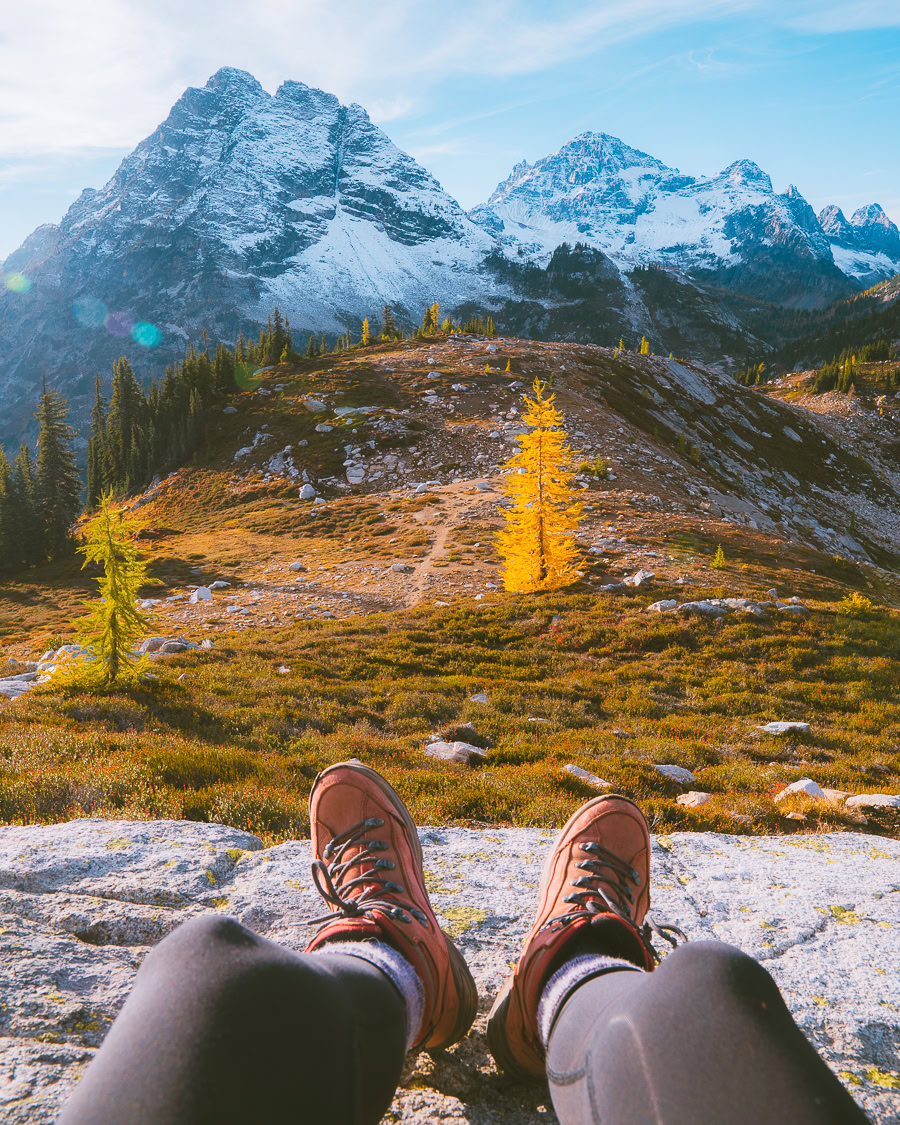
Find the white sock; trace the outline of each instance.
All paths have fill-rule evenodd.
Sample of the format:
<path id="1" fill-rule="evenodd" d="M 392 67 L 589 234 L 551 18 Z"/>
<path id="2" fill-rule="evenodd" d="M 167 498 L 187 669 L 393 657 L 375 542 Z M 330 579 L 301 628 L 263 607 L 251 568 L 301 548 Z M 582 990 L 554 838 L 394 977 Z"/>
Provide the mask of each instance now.
<path id="1" fill-rule="evenodd" d="M 629 970 L 639 972 L 644 971 L 633 963 L 624 959 L 595 954 L 583 954 L 568 960 L 552 976 L 543 989 L 538 1009 L 538 1029 L 543 1046 L 547 1048 L 551 1031 L 557 1016 L 571 993 L 588 980 L 611 971 Z"/>
<path id="2" fill-rule="evenodd" d="M 421 981 L 410 963 L 395 949 L 384 942 L 374 941 L 331 942 L 313 952 L 321 955 L 336 954 L 353 956 L 366 961 L 378 968 L 393 984 L 404 1000 L 407 1019 L 406 1048 L 408 1052 L 416 1040 L 420 1031 L 424 1014 L 424 989 Z"/>

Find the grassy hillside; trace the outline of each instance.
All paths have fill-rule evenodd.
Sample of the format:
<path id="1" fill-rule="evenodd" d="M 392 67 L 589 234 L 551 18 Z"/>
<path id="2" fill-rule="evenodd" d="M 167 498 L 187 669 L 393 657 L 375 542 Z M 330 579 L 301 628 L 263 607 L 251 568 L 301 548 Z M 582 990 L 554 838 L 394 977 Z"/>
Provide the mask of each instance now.
<path id="1" fill-rule="evenodd" d="M 38 823 L 77 816 L 170 817 L 223 821 L 277 839 L 307 833 L 305 799 L 317 770 L 353 755 L 386 773 L 421 823 L 560 825 L 594 790 L 561 771 L 569 762 L 591 771 L 640 802 L 657 829 L 687 828 L 763 832 L 794 829 L 784 812 L 806 808 L 802 802 L 774 806 L 771 796 L 786 783 L 808 775 L 825 787 L 900 792 L 900 615 L 890 610 L 859 620 L 822 601 L 808 619 L 689 621 L 644 612 L 651 595 L 503 597 L 487 608 L 466 606 L 398 611 L 336 622 L 305 621 L 274 629 L 224 636 L 213 651 L 158 659 L 146 689 L 95 697 L 45 687 L 0 710 L 0 819 Z M 487 762 L 475 768 L 433 761 L 424 755 L 425 738 L 434 731 L 489 747 Z M 689 767 L 713 800 L 696 811 L 675 804 L 682 787 L 653 770 L 656 763 Z M 807 807 L 807 827 L 859 826 L 860 817 L 829 806 Z M 758 724 L 784 718 L 811 721 L 811 736 L 779 738 L 759 733 Z M 487 705 L 470 700 L 478 692 L 488 692 Z"/>
<path id="2" fill-rule="evenodd" d="M 142 689 L 92 697 L 51 683 L 0 707 L 0 821 L 51 821 L 79 815 L 216 819 L 278 839 L 307 832 L 305 798 L 318 769 L 353 754 L 385 772 L 421 823 L 559 824 L 595 790 L 563 771 L 571 763 L 640 801 L 657 831 L 677 827 L 763 832 L 843 826 L 896 832 L 896 823 L 802 800 L 773 804 L 783 784 L 807 775 L 824 786 L 849 791 L 900 792 L 900 592 L 890 543 L 900 507 L 884 416 L 874 414 L 870 437 L 691 365 L 568 345 L 476 340 L 383 346 L 268 370 L 230 413 L 211 419 L 204 454 L 136 500 L 152 577 L 146 588 L 157 634 L 212 641 L 211 649 L 156 659 Z M 499 466 L 512 450 L 521 391 L 536 374 L 552 379 L 584 463 L 578 475 L 586 505 L 583 579 L 566 595 L 517 597 L 503 593 L 493 536 L 501 523 Z M 66 640 L 91 584 L 74 561 L 28 574 L 0 590 L 2 654 L 28 660 Z M 811 614 L 730 615 L 715 621 L 647 610 L 659 598 L 761 597 L 771 587 L 803 599 Z M 486 747 L 487 761 L 471 768 L 426 757 L 425 739 L 437 733 Z M 676 803 L 682 788 L 653 769 L 663 763 L 689 768 L 712 800 L 695 810 Z M 775 738 L 756 729 L 774 718 L 811 722 L 808 737 Z M 642 567 L 655 573 L 649 587 L 608 593 L 600 588 Z M 854 617 L 841 606 L 850 591 L 864 590 L 874 607 Z M 215 580 L 227 583 L 211 601 L 190 605 L 187 592 Z M 315 484 L 320 503 L 297 499 L 301 471 Z M 720 542 L 728 564 L 709 568 Z"/>

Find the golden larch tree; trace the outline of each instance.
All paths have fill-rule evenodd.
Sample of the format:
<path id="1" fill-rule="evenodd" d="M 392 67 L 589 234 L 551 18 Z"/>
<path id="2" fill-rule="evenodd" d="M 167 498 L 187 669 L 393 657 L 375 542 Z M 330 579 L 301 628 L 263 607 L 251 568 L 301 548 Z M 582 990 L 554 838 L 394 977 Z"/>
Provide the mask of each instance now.
<path id="1" fill-rule="evenodd" d="M 84 567 L 98 563 L 104 572 L 98 579 L 98 600 L 86 603 L 91 612 L 75 623 L 79 640 L 93 655 L 86 665 L 73 670 L 73 677 L 84 686 L 107 686 L 123 679 L 132 679 L 141 671 L 146 660 L 135 658 L 134 647 L 150 625 L 150 620 L 137 607 L 138 593 L 146 578 L 147 567 L 135 543 L 137 522 L 123 511 L 113 512 L 110 494 L 102 496 L 99 512 L 88 525 L 86 541 L 78 548 L 84 559 Z"/>
<path id="2" fill-rule="evenodd" d="M 371 342 L 371 332 L 368 318 L 364 318 L 362 325 L 361 340 L 360 339 L 361 346 L 368 346 Z"/>
<path id="3" fill-rule="evenodd" d="M 535 378 L 532 397 L 524 396 L 525 408 L 522 421 L 530 430 L 517 438 L 520 449 L 503 467 L 508 473 L 503 491 L 512 503 L 504 512 L 506 526 L 498 535 L 499 552 L 504 561 L 504 586 L 508 591 L 523 592 L 559 589 L 577 581 L 580 556 L 575 540 L 578 525 L 583 516 L 583 506 L 575 490 L 573 466 L 576 453 L 570 448 L 562 414 L 554 404 L 556 395 L 548 393 L 548 385 Z"/>

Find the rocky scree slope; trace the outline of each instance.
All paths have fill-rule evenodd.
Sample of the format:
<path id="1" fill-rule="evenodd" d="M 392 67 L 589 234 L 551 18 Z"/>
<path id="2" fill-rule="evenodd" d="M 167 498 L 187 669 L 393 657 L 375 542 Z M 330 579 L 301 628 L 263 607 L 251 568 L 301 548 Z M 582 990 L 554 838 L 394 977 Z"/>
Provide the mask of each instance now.
<path id="1" fill-rule="evenodd" d="M 311 884 L 309 841 L 291 841 L 265 850 L 257 837 L 225 826 L 190 822 L 81 820 L 47 827 L 0 827 L 0 978 L 4 1003 L 0 1011 L 0 1107 L 8 1125 L 50 1123 L 105 1036 L 147 951 L 180 923 L 203 914 L 230 916 L 289 948 L 303 949 L 311 931 L 303 924 L 322 910 Z M 692 940 L 727 940 L 760 960 L 775 978 L 798 1024 L 876 1125 L 898 1122 L 900 987 L 891 967 L 896 960 L 900 905 L 896 875 L 900 843 L 851 834 L 767 838 L 681 833 L 653 841 L 652 895 L 655 917 L 680 925 Z M 535 829 L 479 830 L 422 828 L 426 881 L 441 923 L 460 945 L 478 983 L 481 1010 L 470 1036 L 448 1052 L 410 1057 L 388 1120 L 524 1125 L 555 1121 L 544 1084 L 520 1085 L 498 1074 L 486 1048 L 486 1014 L 514 959 L 534 908 L 541 865 L 554 835 Z"/>
<path id="2" fill-rule="evenodd" d="M 588 457 L 606 457 L 612 479 L 596 479 L 586 469 L 579 480 L 591 500 L 638 488 L 637 506 L 709 514 L 735 526 L 782 536 L 852 559 L 891 565 L 900 535 L 900 472 L 889 451 L 900 437 L 900 410 L 891 402 L 860 456 L 855 433 L 836 428 L 819 415 L 735 383 L 730 377 L 698 364 L 592 346 L 456 336 L 439 341 L 377 348 L 338 360 L 322 360 L 292 381 L 287 367 L 266 374 L 290 419 L 278 434 L 263 424 L 272 410 L 269 396 L 244 395 L 231 422 L 240 451 L 226 453 L 239 477 L 260 475 L 271 483 L 303 480 L 321 500 L 352 494 L 379 494 L 406 486 L 445 485 L 494 476 L 516 445 L 522 399 L 535 377 L 551 379 L 575 446 Z M 278 448 L 282 435 L 301 435 L 307 445 Z M 317 382 L 321 371 L 320 397 L 303 393 Z"/>

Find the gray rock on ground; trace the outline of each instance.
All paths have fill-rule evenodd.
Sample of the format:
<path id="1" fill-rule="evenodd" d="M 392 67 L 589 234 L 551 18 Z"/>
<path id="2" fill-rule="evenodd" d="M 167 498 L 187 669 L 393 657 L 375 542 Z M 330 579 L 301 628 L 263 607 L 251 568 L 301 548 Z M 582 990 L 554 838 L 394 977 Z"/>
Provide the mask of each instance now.
<path id="1" fill-rule="evenodd" d="M 303 949 L 311 932 L 302 923 L 322 910 L 310 882 L 308 841 L 293 841 L 264 850 L 256 837 L 227 827 L 189 822 L 81 820 L 62 825 L 0 828 L 0 1085 L 0 1117 L 8 1125 L 49 1124 L 99 1045 L 149 948 L 184 920 L 210 911 L 229 914 L 288 948 Z M 681 833 L 653 840 L 653 892 L 655 917 L 681 926 L 691 938 L 728 940 L 759 959 L 776 978 L 797 1021 L 876 1125 L 898 1122 L 898 1091 L 889 1087 L 900 1041 L 900 975 L 896 971 L 900 925 L 900 841 L 849 833 L 771 838 Z M 531 919 L 541 865 L 555 834 L 536 829 L 473 830 L 421 829 L 428 883 L 436 911 L 465 954 L 481 992 L 480 1014 L 470 1037 L 447 1053 L 410 1059 L 389 1119 L 420 1125 L 435 1122 L 486 1125 L 554 1125 L 546 1086 L 517 1084 L 496 1073 L 485 1046 L 485 1018 Z"/>

